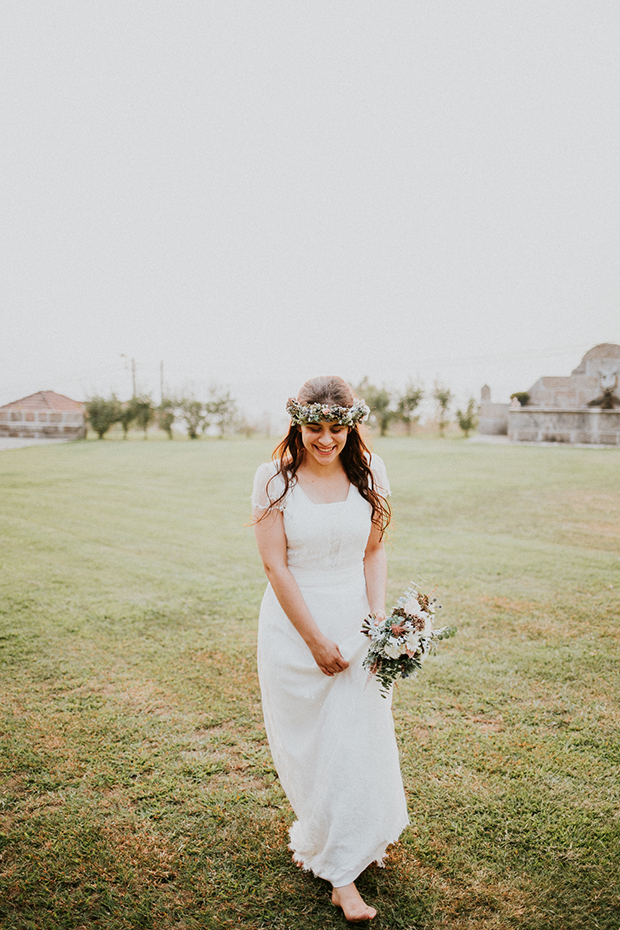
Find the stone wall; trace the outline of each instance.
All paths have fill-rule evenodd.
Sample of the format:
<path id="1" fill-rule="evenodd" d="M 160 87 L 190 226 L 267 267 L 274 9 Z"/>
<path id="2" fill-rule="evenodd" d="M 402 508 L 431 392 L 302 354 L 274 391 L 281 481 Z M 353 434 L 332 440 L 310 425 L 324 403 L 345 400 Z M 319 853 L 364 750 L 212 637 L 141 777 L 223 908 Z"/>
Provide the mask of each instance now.
<path id="1" fill-rule="evenodd" d="M 10 405 L 0 410 L 0 437 L 44 439 L 49 438 L 80 439 L 86 437 L 86 431 L 84 415 L 80 410 L 59 411 L 47 410 L 20 409 Z"/>
<path id="2" fill-rule="evenodd" d="M 508 431 L 508 413 L 510 405 L 506 403 L 493 403 L 489 401 L 481 401 L 479 408 L 479 419 L 478 432 L 483 435 L 506 435 Z"/>
<path id="3" fill-rule="evenodd" d="M 538 407 L 558 407 L 565 408 L 584 407 L 600 393 L 599 380 L 595 377 L 574 374 L 568 377 L 552 376 L 543 376 L 529 390 L 530 399 L 527 404 Z"/>
<path id="4" fill-rule="evenodd" d="M 510 408 L 508 415 L 508 435 L 511 440 L 525 442 L 555 442 L 593 444 L 620 445 L 620 409 L 612 410 L 603 410 L 599 408 L 585 408 L 577 407 L 560 409 L 528 406 L 519 408 Z"/>

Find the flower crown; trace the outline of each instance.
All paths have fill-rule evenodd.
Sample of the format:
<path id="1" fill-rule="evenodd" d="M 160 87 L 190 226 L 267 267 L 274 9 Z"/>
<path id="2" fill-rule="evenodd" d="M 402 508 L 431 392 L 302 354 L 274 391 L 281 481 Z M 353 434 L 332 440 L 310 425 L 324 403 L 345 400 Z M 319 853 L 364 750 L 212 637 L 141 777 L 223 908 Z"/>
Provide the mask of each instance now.
<path id="1" fill-rule="evenodd" d="M 313 423 L 318 423 L 323 420 L 348 426 L 352 426 L 367 419 L 370 413 L 370 409 L 362 399 L 356 399 L 353 405 L 349 406 L 330 405 L 318 403 L 303 405 L 296 398 L 290 397 L 287 402 L 286 409 L 291 417 L 293 423 L 297 425 Z"/>

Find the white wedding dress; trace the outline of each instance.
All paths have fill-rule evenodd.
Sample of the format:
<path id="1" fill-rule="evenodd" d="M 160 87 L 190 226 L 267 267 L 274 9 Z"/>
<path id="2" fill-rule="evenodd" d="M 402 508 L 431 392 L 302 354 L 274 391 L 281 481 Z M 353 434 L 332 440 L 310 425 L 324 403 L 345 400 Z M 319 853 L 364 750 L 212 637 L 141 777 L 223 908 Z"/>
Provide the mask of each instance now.
<path id="1" fill-rule="evenodd" d="M 388 845 L 398 839 L 408 820 L 391 711 L 391 698 L 382 698 L 375 678 L 369 680 L 362 663 L 369 641 L 361 632 L 361 623 L 369 610 L 362 562 L 371 526 L 371 507 L 351 484 L 346 501 L 327 504 L 313 503 L 296 482 L 281 505 L 287 541 L 288 564 L 313 617 L 322 632 L 336 642 L 350 667 L 330 678 L 319 670 L 307 645 L 286 616 L 269 584 L 261 605 L 258 640 L 258 667 L 266 729 L 277 775 L 297 817 L 290 831 L 290 845 L 297 863 L 338 887 L 351 883 L 371 862 L 382 862 Z M 275 463 L 265 463 L 256 470 L 252 506 L 264 509 L 281 494 L 284 486 L 280 475 L 271 482 L 267 497 L 266 484 L 276 471 Z M 383 461 L 374 455 L 371 464 L 377 490 L 390 493 Z"/>

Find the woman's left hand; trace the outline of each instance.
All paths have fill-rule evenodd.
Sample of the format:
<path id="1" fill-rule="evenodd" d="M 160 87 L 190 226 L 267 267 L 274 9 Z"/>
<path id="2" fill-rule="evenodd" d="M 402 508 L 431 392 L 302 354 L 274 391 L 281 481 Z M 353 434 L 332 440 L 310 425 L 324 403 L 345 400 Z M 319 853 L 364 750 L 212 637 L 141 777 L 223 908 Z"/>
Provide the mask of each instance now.
<path id="1" fill-rule="evenodd" d="M 349 664 L 347 660 L 343 657 L 337 644 L 324 635 L 322 635 L 309 645 L 314 659 L 317 665 L 326 676 L 332 677 L 339 672 L 345 670 Z"/>

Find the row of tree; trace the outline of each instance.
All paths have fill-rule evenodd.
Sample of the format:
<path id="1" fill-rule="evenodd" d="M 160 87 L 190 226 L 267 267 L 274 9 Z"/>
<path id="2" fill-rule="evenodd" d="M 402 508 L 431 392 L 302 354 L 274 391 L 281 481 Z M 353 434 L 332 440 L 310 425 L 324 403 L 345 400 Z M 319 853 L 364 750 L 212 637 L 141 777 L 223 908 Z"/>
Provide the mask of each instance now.
<path id="1" fill-rule="evenodd" d="M 239 417 L 235 400 L 227 389 L 213 387 L 205 403 L 192 396 L 165 398 L 156 406 L 149 394 L 140 394 L 123 403 L 113 393 L 110 397 L 94 396 L 85 403 L 89 426 L 102 438 L 114 424 L 121 424 L 125 439 L 131 426 L 142 429 L 146 438 L 149 427 L 155 423 L 172 439 L 174 423 L 182 421 L 189 437 L 193 440 L 213 427 L 221 438 L 229 432 L 243 432 L 248 436 L 257 430 L 244 419 Z M 354 389 L 357 395 L 364 398 L 371 411 L 370 426 L 383 436 L 387 434 L 391 424 L 401 422 L 409 436 L 420 418 L 419 408 L 426 395 L 423 387 L 410 382 L 401 393 L 389 391 L 385 386 L 378 387 L 365 378 Z M 450 390 L 436 382 L 431 395 L 436 407 L 436 417 L 440 435 L 444 436 L 446 428 L 451 421 L 451 408 L 454 398 Z M 470 397 L 466 407 L 455 411 L 456 420 L 466 437 L 477 426 L 477 403 Z"/>
<path id="2" fill-rule="evenodd" d="M 132 425 L 142 429 L 146 438 L 149 427 L 155 423 L 172 439 L 174 421 L 183 421 L 189 437 L 194 439 L 214 426 L 221 438 L 237 424 L 237 409 L 235 401 L 228 390 L 211 388 L 209 401 L 203 402 L 192 396 L 177 398 L 163 398 L 160 404 L 156 405 L 148 393 L 135 396 L 123 403 L 113 394 L 109 397 L 95 396 L 88 399 L 85 405 L 88 423 L 101 440 L 115 424 L 121 424 L 125 439 Z"/>
<path id="3" fill-rule="evenodd" d="M 426 395 L 423 387 L 410 382 L 401 393 L 391 392 L 384 386 L 380 388 L 374 385 L 365 377 L 354 389 L 357 395 L 363 397 L 371 410 L 370 425 L 378 429 L 382 436 L 387 435 L 390 425 L 395 422 L 401 422 L 404 426 L 407 436 L 411 434 L 413 428 L 420 418 L 418 409 Z M 442 438 L 450 421 L 450 409 L 454 399 L 452 392 L 441 384 L 435 383 L 431 397 L 435 401 L 437 421 Z M 466 436 L 477 427 L 477 405 L 474 398 L 470 398 L 465 408 L 455 410 L 455 416 L 460 428 Z"/>

